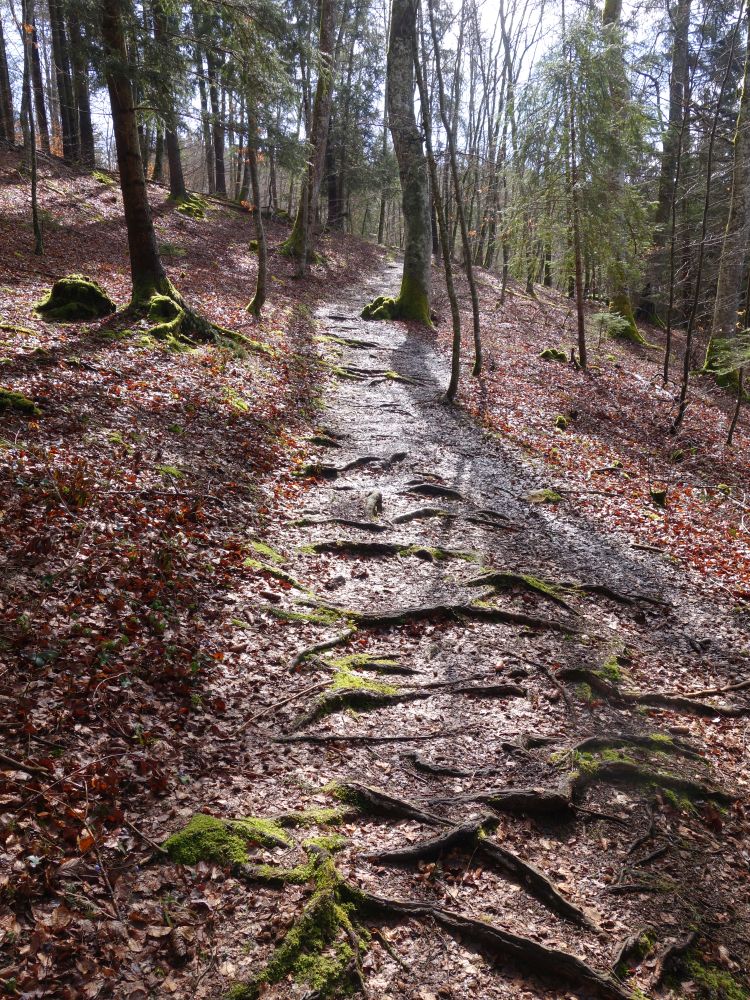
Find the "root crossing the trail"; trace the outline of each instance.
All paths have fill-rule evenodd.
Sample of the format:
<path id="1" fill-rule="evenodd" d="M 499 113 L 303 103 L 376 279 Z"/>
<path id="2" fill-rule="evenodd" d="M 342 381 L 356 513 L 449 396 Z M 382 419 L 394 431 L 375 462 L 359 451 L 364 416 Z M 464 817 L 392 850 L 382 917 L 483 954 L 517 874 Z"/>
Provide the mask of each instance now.
<path id="1" fill-rule="evenodd" d="M 244 892 L 224 920 L 275 928 L 270 935 L 246 934 L 251 960 L 234 964 L 233 998 L 342 997 L 460 998 L 646 997 L 691 979 L 699 997 L 748 996 L 742 971 L 748 898 L 734 889 L 743 839 L 742 731 L 750 700 L 730 639 L 705 646 L 705 636 L 738 634 L 729 612 L 698 595 L 689 577 L 655 553 L 634 550 L 627 536 L 603 535 L 567 504 L 565 511 L 523 499 L 550 487 L 550 479 L 441 401 L 448 371 L 430 336 L 391 322 L 367 324 L 358 315 L 393 279 L 387 272 L 318 313 L 319 341 L 329 382 L 323 394 L 325 412 L 301 471 L 299 509 L 271 510 L 237 625 L 242 642 L 265 652 L 249 664 L 252 705 L 233 735 L 253 780 L 240 797 L 217 794 L 208 816 L 195 795 L 197 815 L 163 845 L 172 859 L 194 867 L 201 861 L 225 868 Z M 724 994 L 699 992 L 719 972 Z"/>

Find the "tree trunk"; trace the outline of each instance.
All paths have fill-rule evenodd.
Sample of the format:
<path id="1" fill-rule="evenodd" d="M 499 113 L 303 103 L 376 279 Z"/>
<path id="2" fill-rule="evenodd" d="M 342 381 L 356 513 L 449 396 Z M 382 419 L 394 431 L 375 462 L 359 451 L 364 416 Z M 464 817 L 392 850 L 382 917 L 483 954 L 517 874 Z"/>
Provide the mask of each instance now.
<path id="1" fill-rule="evenodd" d="M 201 114 L 203 146 L 206 170 L 206 184 L 210 195 L 216 192 L 216 175 L 208 103 L 205 72 L 202 52 L 199 46 L 196 46 L 194 55 L 196 66 Z M 200 35 L 200 21 L 193 11 L 193 29 L 196 35 Z"/>
<path id="2" fill-rule="evenodd" d="M 85 167 L 93 168 L 95 164 L 95 143 L 90 102 L 90 95 L 87 56 L 84 46 L 84 38 L 77 14 L 70 12 L 68 19 L 73 77 L 73 86 L 77 115 L 77 126 L 80 145 L 80 160 Z"/>
<path id="3" fill-rule="evenodd" d="M 34 118 L 34 102 L 32 96 L 32 88 L 34 34 L 33 27 L 33 8 L 31 0 L 22 0 L 22 34 L 24 57 L 22 88 L 22 122 L 24 130 L 24 143 L 30 169 L 32 226 L 35 239 L 35 254 L 39 255 L 43 254 L 42 233 L 38 210 L 37 187 L 37 166 L 36 133 Z"/>
<path id="4" fill-rule="evenodd" d="M 418 86 L 432 192 L 432 199 L 441 246 L 446 287 L 450 305 L 452 321 L 452 341 L 451 374 L 446 394 L 446 400 L 451 403 L 455 401 L 459 385 L 461 354 L 461 325 L 460 312 L 453 279 L 453 268 L 449 248 L 449 236 L 445 210 L 439 186 L 438 173 L 432 143 L 429 99 L 417 53 L 416 39 L 413 51 L 415 55 L 414 66 Z"/>
<path id="5" fill-rule="evenodd" d="M 32 30 L 31 37 L 31 76 L 32 80 L 36 115 L 36 127 L 39 133 L 42 151 L 46 154 L 50 154 L 50 143 L 49 128 L 44 96 L 44 91 L 37 29 L 32 8 L 29 12 L 32 18 L 31 25 Z"/>
<path id="6" fill-rule="evenodd" d="M 0 17 L 0 139 L 11 143 L 15 143 L 15 131 L 12 92 L 10 83 L 5 43 L 2 22 Z"/>
<path id="7" fill-rule="evenodd" d="M 683 119 L 683 108 L 687 87 L 690 18 L 692 0 L 678 0 L 673 20 L 674 30 L 669 95 L 669 118 L 668 127 L 663 139 L 663 150 L 661 160 L 657 207 L 655 221 L 654 241 L 659 248 L 666 244 L 666 230 L 670 218 L 675 191 L 675 182 L 677 169 L 679 140 Z"/>
<path id="8" fill-rule="evenodd" d="M 170 197 L 177 200 L 186 194 L 186 187 L 183 173 L 177 128 L 177 117 L 174 107 L 173 89 L 171 87 L 166 99 L 167 105 L 163 114 L 164 122 L 164 142 L 166 150 L 169 172 Z M 168 22 L 164 11 L 163 0 L 156 0 L 153 9 L 154 36 L 157 43 L 165 46 L 171 44 L 169 39 Z"/>
<path id="9" fill-rule="evenodd" d="M 303 177 L 299 205 L 292 232 L 283 247 L 283 253 L 300 258 L 300 273 L 305 273 L 307 266 L 307 259 L 312 246 L 313 227 L 317 213 L 319 193 L 325 159 L 333 92 L 334 54 L 335 0 L 321 0 L 321 12 L 319 42 L 320 67 L 313 105 L 311 129 L 309 136 L 310 151 L 308 164 Z"/>
<path id="10" fill-rule="evenodd" d="M 475 377 L 480 375 L 482 367 L 482 351 L 478 294 L 473 272 L 472 255 L 464 208 L 461 184 L 458 173 L 455 137 L 449 121 L 445 100 L 445 90 L 442 71 L 440 51 L 434 16 L 433 0 L 427 2 L 438 86 L 438 98 L 441 119 L 447 135 L 450 166 L 456 200 L 457 213 L 461 234 L 465 269 L 472 303 L 474 348 L 475 360 L 472 373 Z"/>
<path id="11" fill-rule="evenodd" d="M 226 186 L 224 129 L 222 112 L 219 92 L 222 64 L 211 46 L 209 38 L 209 43 L 206 48 L 206 54 L 208 73 L 208 85 L 212 119 L 212 135 L 215 169 L 215 193 L 226 198 L 227 192 Z M 211 20 L 212 30 L 218 30 L 218 18 Z"/>
<path id="12" fill-rule="evenodd" d="M 404 231 L 404 262 L 400 293 L 397 299 L 385 303 L 378 300 L 365 310 L 365 314 L 377 318 L 397 318 L 417 321 L 431 327 L 431 254 L 432 242 L 428 169 L 420 130 L 417 125 L 414 106 L 414 63 L 415 59 L 417 0 L 393 0 L 387 64 L 388 116 L 401 182 Z"/>
<path id="13" fill-rule="evenodd" d="M 731 198 L 719 269 L 711 335 L 706 360 L 706 367 L 712 369 L 714 362 L 714 348 L 716 340 L 728 340 L 733 338 L 738 330 L 747 327 L 747 315 L 748 303 L 742 301 L 745 287 L 744 276 L 750 226 L 750 110 L 750 17 L 749 20 L 742 93 L 734 139 L 734 155 Z"/>
<path id="14" fill-rule="evenodd" d="M 267 245 L 262 215 L 260 186 L 257 163 L 257 123 L 254 111 L 250 109 L 250 103 L 248 100 L 248 132 L 247 161 L 249 168 L 252 196 L 254 204 L 254 216 L 258 249 L 258 268 L 255 295 L 247 310 L 258 318 L 266 298 L 267 272 Z"/>
<path id="15" fill-rule="evenodd" d="M 79 157 L 77 137 L 77 128 L 68 43 L 61 8 L 60 0 L 48 0 L 50 19 L 52 49 L 59 102 L 63 157 L 68 163 L 76 162 Z"/>
<path id="16" fill-rule="evenodd" d="M 127 58 L 122 15 L 122 0 L 105 0 L 102 4 L 102 37 L 107 57 L 108 70 L 106 79 L 112 109 L 113 125 L 128 241 L 132 281 L 132 304 L 143 308 L 157 292 L 174 297 L 174 291 L 166 275 L 159 256 L 147 193 L 137 126 L 133 89 L 126 70 Z"/>

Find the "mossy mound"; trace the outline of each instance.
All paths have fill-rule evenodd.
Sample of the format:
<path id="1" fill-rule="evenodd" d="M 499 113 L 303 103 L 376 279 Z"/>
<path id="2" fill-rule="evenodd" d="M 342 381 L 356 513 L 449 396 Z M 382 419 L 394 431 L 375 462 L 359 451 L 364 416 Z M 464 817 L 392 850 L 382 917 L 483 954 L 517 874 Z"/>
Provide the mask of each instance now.
<path id="1" fill-rule="evenodd" d="M 8 411 L 20 413 L 32 417 L 40 416 L 41 412 L 32 400 L 20 393 L 8 390 L 0 389 L 0 412 Z"/>
<path id="2" fill-rule="evenodd" d="M 96 281 L 84 275 L 72 274 L 55 281 L 48 295 L 34 306 L 34 312 L 43 319 L 49 321 L 72 322 L 92 320 L 104 317 L 116 312 L 116 304 Z"/>
<path id="3" fill-rule="evenodd" d="M 544 350 L 539 355 L 540 359 L 564 363 L 568 362 L 568 357 L 565 351 L 561 349 L 551 347 Z"/>
<path id="4" fill-rule="evenodd" d="M 184 829 L 170 836 L 163 844 L 164 849 L 173 861 L 186 865 L 193 865 L 201 861 L 209 861 L 223 865 L 245 864 L 248 860 L 248 845 L 253 844 L 270 848 L 291 846 L 292 840 L 280 825 L 271 820 L 251 818 L 236 820 L 225 820 L 203 814 L 196 814 Z"/>
<path id="5" fill-rule="evenodd" d="M 531 492 L 524 497 L 529 503 L 536 504 L 555 504 L 563 501 L 563 496 L 553 489 L 547 488 Z"/>
<path id="6" fill-rule="evenodd" d="M 249 241 L 248 247 L 250 252 L 257 254 L 259 251 L 259 241 L 256 239 Z"/>
<path id="7" fill-rule="evenodd" d="M 198 194 L 192 193 L 189 193 L 170 199 L 175 203 L 177 212 L 197 220 L 204 220 L 208 208 L 208 202 Z"/>
<path id="8" fill-rule="evenodd" d="M 117 183 L 114 178 L 100 170 L 94 170 L 91 175 L 94 180 L 106 186 L 113 186 Z"/>

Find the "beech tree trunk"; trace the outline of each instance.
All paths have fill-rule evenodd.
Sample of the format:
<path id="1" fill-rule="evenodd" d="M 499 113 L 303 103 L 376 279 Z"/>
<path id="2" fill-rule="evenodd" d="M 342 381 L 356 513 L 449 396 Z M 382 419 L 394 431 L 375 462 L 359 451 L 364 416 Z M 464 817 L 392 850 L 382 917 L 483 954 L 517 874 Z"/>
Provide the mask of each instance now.
<path id="1" fill-rule="evenodd" d="M 127 59 L 123 22 L 123 0 L 105 0 L 102 4 L 102 35 L 108 67 L 106 80 L 111 104 L 114 132 L 128 240 L 132 281 L 132 305 L 141 307 L 147 304 L 154 294 L 159 293 L 173 296 L 174 292 L 160 260 L 148 199 L 137 125 L 133 88 L 126 71 Z"/>
<path id="2" fill-rule="evenodd" d="M 729 212 L 722 248 L 710 342 L 706 360 L 706 367 L 711 368 L 713 364 L 713 348 L 716 341 L 732 339 L 738 330 L 747 327 L 747 302 L 742 302 L 746 283 L 744 279 L 750 231 L 750 201 L 748 188 L 750 184 L 750 15 L 749 18 L 742 93 L 734 139 L 734 154 L 732 184 Z"/>
<path id="3" fill-rule="evenodd" d="M 318 78 L 313 105 L 311 129 L 309 136 L 310 151 L 307 167 L 303 176 L 298 209 L 292 233 L 284 245 L 284 252 L 300 259 L 300 272 L 305 273 L 313 240 L 313 229 L 317 214 L 319 194 L 325 161 L 333 92 L 334 62 L 334 52 L 335 0 L 321 0 L 321 11 L 319 41 L 319 54 L 320 62 Z"/>
<path id="4" fill-rule="evenodd" d="M 31 45 L 31 77 L 33 88 L 36 117 L 36 126 L 39 136 L 42 150 L 45 154 L 50 154 L 50 141 L 48 120 L 44 96 L 44 90 L 40 56 L 38 34 L 32 7 L 29 12 L 32 19 L 30 25 L 32 29 L 30 41 Z"/>
<path id="5" fill-rule="evenodd" d="M 401 288 L 394 312 L 401 318 L 415 320 L 431 326 L 430 308 L 431 290 L 431 254 L 432 244 L 430 198 L 428 170 L 420 131 L 416 121 L 413 95 L 417 5 L 416 0 L 393 0 L 387 63 L 389 123 L 398 164 L 401 184 L 404 231 L 404 261 Z"/>
<path id="6" fill-rule="evenodd" d="M 247 309 L 258 318 L 266 298 L 267 276 L 267 245 L 262 215 L 260 186 L 257 162 L 257 123 L 254 112 L 248 108 L 248 126 L 247 157 L 252 195 L 254 205 L 253 209 L 258 247 L 258 267 L 255 296 Z"/>

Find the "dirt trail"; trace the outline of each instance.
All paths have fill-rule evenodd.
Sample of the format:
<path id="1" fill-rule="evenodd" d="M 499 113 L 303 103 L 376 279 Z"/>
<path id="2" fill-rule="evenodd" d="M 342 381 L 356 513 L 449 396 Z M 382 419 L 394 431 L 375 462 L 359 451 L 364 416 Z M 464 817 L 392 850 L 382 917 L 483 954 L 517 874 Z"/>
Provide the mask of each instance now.
<path id="1" fill-rule="evenodd" d="M 398 285 L 396 263 L 316 316 L 335 375 L 321 419 L 302 509 L 289 512 L 267 534 L 268 604 L 239 602 L 249 647 L 286 650 L 258 688 L 258 705 L 239 739 L 253 780 L 243 801 L 258 815 L 278 814 L 294 838 L 294 851 L 250 853 L 285 870 L 240 867 L 235 874 L 254 883 L 253 923 L 282 908 L 276 941 L 255 940 L 235 970 L 253 997 L 264 977 L 272 984 L 264 997 L 341 996 L 345 979 L 378 998 L 629 996 L 633 986 L 658 995 L 688 957 L 689 976 L 701 987 L 700 970 L 741 983 L 747 950 L 748 870 L 743 804 L 747 781 L 744 735 L 750 708 L 742 648 L 747 639 L 731 611 L 698 596 L 691 582 L 659 554 L 634 550 L 625 537 L 603 536 L 582 518 L 539 501 L 539 490 L 563 488 L 440 402 L 447 366 L 426 335 L 358 319 L 363 302 Z M 339 816 L 310 815 L 305 819 L 322 838 L 310 843 L 289 811 L 339 805 Z M 611 975 L 628 937 L 646 932 L 617 970 L 627 985 Z M 739 690 L 692 698 L 693 692 L 732 685 Z"/>

